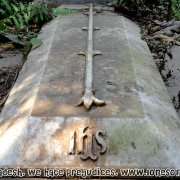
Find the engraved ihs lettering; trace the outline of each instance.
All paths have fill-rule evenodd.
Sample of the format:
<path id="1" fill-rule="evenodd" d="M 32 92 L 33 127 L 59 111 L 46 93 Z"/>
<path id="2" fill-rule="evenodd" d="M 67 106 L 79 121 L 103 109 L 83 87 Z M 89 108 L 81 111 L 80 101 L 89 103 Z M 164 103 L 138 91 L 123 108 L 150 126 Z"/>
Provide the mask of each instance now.
<path id="1" fill-rule="evenodd" d="M 89 158 L 94 159 L 92 160 L 97 160 L 98 156 L 97 158 L 97 154 L 93 154 L 93 135 L 88 128 L 89 127 L 86 127 L 83 132 L 83 141 L 81 142 L 83 145 L 83 151 L 81 157 L 84 161 L 85 160 Z"/>
<path id="2" fill-rule="evenodd" d="M 70 139 L 69 150 L 69 154 L 75 154 L 75 138 L 76 132 L 72 131 L 70 131 Z"/>
<path id="3" fill-rule="evenodd" d="M 98 155 L 101 154 L 105 153 L 107 149 L 107 147 L 104 137 L 105 139 L 105 131 L 99 130 L 97 132 L 93 133 L 89 127 L 84 127 L 86 128 L 79 128 L 77 132 L 75 131 L 71 131 L 70 134 L 69 153 L 69 154 L 73 155 L 77 153 L 78 154 L 80 155 L 81 159 L 86 160 L 90 158 L 90 159 L 94 160 L 94 161 L 98 159 Z M 98 146 L 101 148 L 96 148 Z"/>
<path id="4" fill-rule="evenodd" d="M 95 135 L 97 143 L 101 146 L 101 149 L 100 153 L 102 154 L 106 152 L 107 147 L 105 142 L 103 136 L 105 136 L 106 132 L 105 134 L 105 131 L 98 130 L 100 131 L 97 131 Z"/>

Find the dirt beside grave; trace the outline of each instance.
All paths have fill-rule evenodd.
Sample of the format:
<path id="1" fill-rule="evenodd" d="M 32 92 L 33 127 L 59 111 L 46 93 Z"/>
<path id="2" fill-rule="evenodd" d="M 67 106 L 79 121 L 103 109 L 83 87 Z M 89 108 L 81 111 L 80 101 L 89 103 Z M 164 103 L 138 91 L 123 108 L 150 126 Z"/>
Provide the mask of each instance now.
<path id="1" fill-rule="evenodd" d="M 23 52 L 21 48 L 18 48 L 14 46 L 11 42 L 2 42 L 4 43 L 0 43 L 0 113 L 9 95 L 10 91 L 14 84 L 18 76 L 19 72 L 22 67 L 24 60 L 23 56 Z"/>
<path id="2" fill-rule="evenodd" d="M 175 108 L 180 118 L 180 60 L 180 21 L 176 21 L 175 19 L 171 19 L 169 20 L 165 19 L 160 21 L 158 20 L 153 20 L 153 18 L 145 18 L 144 22 L 140 21 L 140 25 L 142 29 L 142 37 L 147 43 L 150 49 L 156 64 L 158 68 L 162 78 L 168 91 Z"/>

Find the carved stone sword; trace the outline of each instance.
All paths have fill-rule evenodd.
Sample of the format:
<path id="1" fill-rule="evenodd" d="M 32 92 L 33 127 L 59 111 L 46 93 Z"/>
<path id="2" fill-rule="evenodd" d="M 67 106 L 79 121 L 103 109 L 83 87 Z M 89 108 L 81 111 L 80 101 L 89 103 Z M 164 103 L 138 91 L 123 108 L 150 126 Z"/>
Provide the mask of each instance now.
<path id="1" fill-rule="evenodd" d="M 98 28 L 93 28 L 93 6 L 91 2 L 89 10 L 89 27 L 86 27 L 82 29 L 84 30 L 88 30 L 87 45 L 87 50 L 84 52 L 80 52 L 79 55 L 84 55 L 86 58 L 85 76 L 85 85 L 84 94 L 79 103 L 77 106 L 83 105 L 86 110 L 88 111 L 94 103 L 96 106 L 100 106 L 105 105 L 105 101 L 101 100 L 100 100 L 94 96 L 95 94 L 95 92 L 93 88 L 93 56 L 97 55 L 101 55 L 101 52 L 99 51 L 94 51 L 93 48 L 93 30 L 98 30 Z"/>

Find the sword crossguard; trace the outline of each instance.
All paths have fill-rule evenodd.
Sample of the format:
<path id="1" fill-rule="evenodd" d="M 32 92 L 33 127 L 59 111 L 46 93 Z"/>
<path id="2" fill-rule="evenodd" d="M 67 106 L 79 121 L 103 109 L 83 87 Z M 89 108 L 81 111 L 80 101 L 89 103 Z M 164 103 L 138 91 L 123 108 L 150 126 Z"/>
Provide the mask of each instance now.
<path id="1" fill-rule="evenodd" d="M 93 30 L 100 30 L 100 28 L 98 27 L 94 27 Z"/>
<path id="2" fill-rule="evenodd" d="M 89 28 L 90 27 L 83 27 L 82 30 L 87 31 Z M 100 28 L 98 27 L 94 27 L 93 30 L 95 31 L 96 30 L 100 30 Z"/>
<path id="3" fill-rule="evenodd" d="M 96 50 L 94 51 L 93 52 L 93 56 L 100 55 L 102 55 L 101 51 Z M 87 52 L 85 51 L 86 52 L 82 51 L 77 54 L 80 55 L 87 56 Z"/>
<path id="4" fill-rule="evenodd" d="M 87 52 L 85 51 L 86 52 L 81 51 L 77 54 L 80 55 L 87 56 Z"/>
<path id="5" fill-rule="evenodd" d="M 96 50 L 94 51 L 93 52 L 93 56 L 100 55 L 102 55 L 101 51 Z"/>
<path id="6" fill-rule="evenodd" d="M 88 31 L 89 27 L 83 27 L 82 30 L 86 31 L 87 29 Z"/>

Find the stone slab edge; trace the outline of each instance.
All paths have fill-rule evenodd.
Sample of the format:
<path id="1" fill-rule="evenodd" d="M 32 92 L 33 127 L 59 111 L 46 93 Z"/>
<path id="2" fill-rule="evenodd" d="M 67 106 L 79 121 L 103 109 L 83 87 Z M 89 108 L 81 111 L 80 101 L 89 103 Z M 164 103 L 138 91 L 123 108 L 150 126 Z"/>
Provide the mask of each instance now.
<path id="1" fill-rule="evenodd" d="M 54 33 L 57 27 L 59 21 L 57 17 L 56 19 L 52 21 L 42 29 L 40 34 L 38 38 L 42 39 L 43 43 L 39 48 L 33 49 L 31 51 L 26 62 L 25 63 L 11 92 L 9 96 L 1 113 L 2 115 L 4 114 L 8 115 L 6 117 L 2 116 L 0 118 L 0 134 L 1 136 L 4 131 L 4 130 L 9 128 L 14 122 L 13 121 L 19 120 L 17 121 L 27 120 L 31 112 L 34 103 L 38 88 L 38 86 L 41 81 L 42 77 L 51 48 L 53 39 L 54 39 Z M 22 113 L 15 114 L 19 111 Z M 27 94 L 24 97 L 23 94 Z"/>
<path id="2" fill-rule="evenodd" d="M 76 4 L 77 5 L 71 4 L 63 4 L 60 6 L 58 7 L 60 8 L 64 9 L 63 8 L 68 9 L 83 10 L 88 10 L 89 8 L 89 4 L 80 5 Z M 114 10 L 114 8 L 112 7 L 102 5 L 98 5 L 94 4 L 94 7 L 93 7 L 95 11 L 99 11 L 97 10 L 102 11 L 109 11 L 113 12 Z"/>

